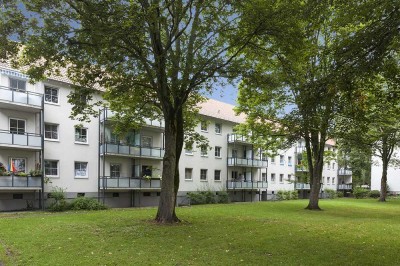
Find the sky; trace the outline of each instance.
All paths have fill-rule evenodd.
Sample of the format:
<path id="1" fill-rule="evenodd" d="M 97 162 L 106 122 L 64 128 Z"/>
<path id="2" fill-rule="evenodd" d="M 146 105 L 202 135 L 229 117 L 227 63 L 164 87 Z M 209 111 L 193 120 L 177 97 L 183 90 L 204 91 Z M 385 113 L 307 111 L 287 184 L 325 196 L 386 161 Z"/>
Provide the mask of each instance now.
<path id="1" fill-rule="evenodd" d="M 234 105 L 236 105 L 237 91 L 237 87 L 234 87 L 230 85 L 228 85 L 222 88 L 216 88 L 210 97 L 211 98 L 216 100 Z"/>

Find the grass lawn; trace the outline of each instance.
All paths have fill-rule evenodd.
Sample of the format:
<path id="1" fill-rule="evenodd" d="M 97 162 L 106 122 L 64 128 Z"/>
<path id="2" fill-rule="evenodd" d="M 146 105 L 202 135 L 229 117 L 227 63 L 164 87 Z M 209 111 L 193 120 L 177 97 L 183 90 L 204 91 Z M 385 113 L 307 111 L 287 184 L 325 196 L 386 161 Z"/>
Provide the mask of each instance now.
<path id="1" fill-rule="evenodd" d="M 45 212 L 7 213 L 0 214 L 0 265 L 170 265 L 296 265 L 400 265 L 400 200 L 392 200 L 386 203 L 379 203 L 375 200 L 337 199 L 339 200 L 321 200 L 320 205 L 325 211 L 308 211 L 303 209 L 308 202 L 304 200 L 276 202 L 244 203 L 221 205 L 209 205 L 179 208 L 176 213 L 184 221 L 181 225 L 161 226 L 155 224 L 151 221 L 156 212 L 156 208 L 136 209 L 115 209 L 103 211 L 85 212 L 49 213 Z"/>

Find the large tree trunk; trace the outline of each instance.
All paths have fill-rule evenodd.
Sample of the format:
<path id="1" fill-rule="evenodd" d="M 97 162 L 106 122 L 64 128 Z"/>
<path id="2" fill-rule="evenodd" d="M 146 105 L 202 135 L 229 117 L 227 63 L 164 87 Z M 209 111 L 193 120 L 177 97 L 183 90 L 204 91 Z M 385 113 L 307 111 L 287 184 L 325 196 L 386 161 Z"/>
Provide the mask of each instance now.
<path id="1" fill-rule="evenodd" d="M 381 191 L 379 199 L 380 202 L 384 202 L 386 201 L 387 191 L 387 176 L 388 162 L 387 158 L 383 157 L 382 156 L 383 166 L 381 181 Z"/>
<path id="2" fill-rule="evenodd" d="M 158 211 L 155 220 L 160 223 L 169 223 L 180 222 L 175 213 L 176 196 L 176 192 L 175 183 L 176 175 L 179 175 L 179 171 L 177 170 L 177 166 L 179 162 L 178 158 L 177 149 L 177 137 L 178 133 L 177 124 L 176 114 L 177 113 L 173 112 L 168 115 L 164 115 L 165 121 L 165 153 L 163 161 L 162 183 Z"/>

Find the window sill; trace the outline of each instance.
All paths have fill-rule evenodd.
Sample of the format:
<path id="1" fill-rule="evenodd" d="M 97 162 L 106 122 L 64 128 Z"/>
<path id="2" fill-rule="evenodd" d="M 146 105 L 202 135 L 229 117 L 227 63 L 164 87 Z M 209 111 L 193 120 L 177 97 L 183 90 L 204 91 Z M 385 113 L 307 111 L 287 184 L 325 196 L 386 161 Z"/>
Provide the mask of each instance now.
<path id="1" fill-rule="evenodd" d="M 60 176 L 56 175 L 58 176 L 46 175 L 46 177 L 54 179 L 60 179 Z"/>
<path id="2" fill-rule="evenodd" d="M 43 103 L 56 106 L 60 106 L 60 104 L 59 103 L 47 102 L 46 101 Z"/>
<path id="3" fill-rule="evenodd" d="M 216 155 L 215 159 L 222 159 L 222 157 L 217 157 Z"/>
<path id="4" fill-rule="evenodd" d="M 200 182 L 208 182 L 208 180 L 200 180 Z"/>
<path id="5" fill-rule="evenodd" d="M 60 142 L 60 140 L 58 139 L 50 139 L 44 138 L 45 141 L 54 142 Z"/>
<path id="6" fill-rule="evenodd" d="M 214 182 L 223 182 L 220 180 L 214 180 Z"/>
<path id="7" fill-rule="evenodd" d="M 86 176 L 82 177 L 80 176 L 76 176 L 73 178 L 78 179 L 87 179 L 90 177 Z"/>
<path id="8" fill-rule="evenodd" d="M 195 154 L 191 153 L 185 153 L 185 155 L 189 156 L 193 156 Z"/>
<path id="9" fill-rule="evenodd" d="M 222 133 L 217 133 L 217 132 L 214 134 L 218 135 L 222 135 Z"/>
<path id="10" fill-rule="evenodd" d="M 193 182 L 192 181 L 194 180 L 192 179 L 185 179 L 185 181 Z"/>
<path id="11" fill-rule="evenodd" d="M 201 155 L 201 157 L 209 158 L 208 157 L 208 155 Z"/>
<path id="12" fill-rule="evenodd" d="M 89 145 L 89 143 L 85 142 L 87 143 L 83 142 L 79 142 L 75 141 L 74 143 L 80 145 Z"/>

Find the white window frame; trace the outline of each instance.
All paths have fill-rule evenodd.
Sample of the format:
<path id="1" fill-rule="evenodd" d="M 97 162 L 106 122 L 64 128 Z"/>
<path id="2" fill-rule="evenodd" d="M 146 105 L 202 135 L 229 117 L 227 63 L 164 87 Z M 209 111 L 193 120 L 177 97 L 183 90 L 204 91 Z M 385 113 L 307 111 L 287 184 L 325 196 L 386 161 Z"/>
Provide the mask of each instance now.
<path id="1" fill-rule="evenodd" d="M 284 155 L 280 155 L 280 165 L 284 165 L 285 163 L 285 156 Z"/>
<path id="2" fill-rule="evenodd" d="M 83 178 L 81 179 L 87 178 L 89 177 L 88 172 L 88 162 L 76 161 L 74 163 L 74 177 L 77 178 Z M 83 170 L 78 170 L 76 166 L 78 165 L 76 164 L 86 164 L 86 168 L 85 170 L 86 174 L 84 175 L 77 175 L 77 171 L 81 171 Z M 80 169 L 82 169 L 81 167 Z"/>
<path id="3" fill-rule="evenodd" d="M 9 132 L 13 134 L 24 135 L 27 133 L 26 127 L 27 129 L 27 124 L 25 119 L 14 118 L 10 117 L 9 120 Z M 17 120 L 17 131 L 16 133 L 11 131 L 11 120 Z M 18 121 L 24 121 L 24 133 L 22 134 L 19 133 Z"/>
<path id="4" fill-rule="evenodd" d="M 201 157 L 208 157 L 208 148 L 206 147 L 201 146 L 200 149 L 201 150 L 200 153 L 201 153 Z"/>
<path id="5" fill-rule="evenodd" d="M 330 184 L 330 177 L 327 177 L 327 184 Z"/>
<path id="6" fill-rule="evenodd" d="M 185 180 L 188 181 L 192 181 L 193 179 L 193 168 L 185 168 Z M 190 177 L 189 179 L 187 173 L 188 173 L 190 172 Z M 188 170 L 189 170 L 191 171 L 187 171 Z"/>
<path id="7" fill-rule="evenodd" d="M 26 80 L 16 78 L 12 77 L 8 77 L 9 79 L 9 88 L 13 89 L 14 90 L 22 91 L 26 92 L 26 82 L 27 84 Z M 18 81 L 17 82 L 17 88 L 13 88 L 11 85 L 12 80 Z M 19 85 L 19 82 L 23 82 L 24 86 L 24 89 L 20 89 L 18 85 Z"/>
<path id="8" fill-rule="evenodd" d="M 280 174 L 279 177 L 279 183 L 283 184 L 284 182 L 284 174 Z"/>
<path id="9" fill-rule="evenodd" d="M 292 156 L 288 156 L 288 166 L 292 166 L 293 160 L 292 161 Z"/>
<path id="10" fill-rule="evenodd" d="M 45 171 L 44 173 L 46 177 L 50 177 L 54 178 L 59 177 L 59 161 L 57 160 L 46 160 L 48 159 L 44 160 L 44 171 Z M 56 165 L 57 174 L 55 175 L 46 174 L 46 169 L 49 169 L 47 168 L 46 167 L 46 162 L 56 162 L 57 166 Z M 52 167 L 53 168 L 48 168 L 51 169 L 56 169 Z"/>
<path id="11" fill-rule="evenodd" d="M 45 140 L 54 141 L 59 141 L 59 126 L 58 124 L 46 123 L 45 124 L 45 134 L 44 138 Z M 46 136 L 46 132 L 49 132 L 47 131 L 46 130 L 46 126 L 55 126 L 56 128 L 56 130 L 57 138 L 47 138 Z M 54 131 L 50 131 L 52 132 L 51 135 L 55 134 L 54 133 Z"/>
<path id="12" fill-rule="evenodd" d="M 204 181 L 203 182 L 207 181 L 208 175 L 208 169 L 200 169 L 200 181 Z M 206 176 L 205 177 L 205 178 L 202 177 Z M 204 173 L 205 171 L 205 175 Z"/>
<path id="13" fill-rule="evenodd" d="M 52 104 L 59 105 L 59 88 L 57 88 L 45 85 L 44 88 L 44 93 L 45 91 L 44 98 L 44 102 L 47 103 Z M 50 95 L 48 95 L 46 93 L 46 89 L 50 89 L 51 91 Z M 57 102 L 53 101 L 53 97 L 55 97 L 57 98 Z M 55 91 L 57 92 L 56 95 L 53 95 L 53 91 Z M 50 97 L 50 99 L 48 102 L 47 97 L 48 96 Z"/>
<path id="14" fill-rule="evenodd" d="M 220 123 L 215 123 L 215 132 L 216 134 L 221 135 L 222 133 L 222 124 Z"/>
<path id="15" fill-rule="evenodd" d="M 214 171 L 214 181 L 221 182 L 221 170 L 217 170 L 219 169 L 215 170 Z M 217 175 L 217 171 L 219 175 L 219 179 L 216 179 Z"/>
<path id="16" fill-rule="evenodd" d="M 218 146 L 215 146 L 215 157 L 218 158 L 222 158 L 221 151 L 222 151 L 222 147 Z"/>
<path id="17" fill-rule="evenodd" d="M 271 183 L 274 184 L 275 184 L 276 180 L 276 174 L 275 173 L 271 173 Z"/>
<path id="18" fill-rule="evenodd" d="M 208 132 L 208 122 L 206 121 L 201 121 L 200 124 L 200 128 L 201 132 Z M 205 128 L 203 127 L 205 124 Z"/>
<path id="19" fill-rule="evenodd" d="M 193 150 L 185 149 L 185 155 L 193 156 Z"/>
<path id="20" fill-rule="evenodd" d="M 336 184 L 335 183 L 335 177 L 332 177 L 332 185 Z"/>
<path id="21" fill-rule="evenodd" d="M 271 159 L 271 164 L 275 164 L 275 156 L 273 156 L 269 159 Z"/>
<path id="22" fill-rule="evenodd" d="M 75 127 L 75 143 L 82 144 L 88 144 L 88 128 L 84 127 Z M 80 141 L 80 139 L 84 139 L 83 138 L 82 130 L 86 130 L 86 142 Z M 79 137 L 77 141 L 77 138 L 77 130 L 79 130 Z"/>
<path id="23" fill-rule="evenodd" d="M 150 136 L 145 135 L 141 136 L 141 147 L 146 148 L 152 148 L 153 142 L 153 138 Z M 146 145 L 149 143 L 147 142 L 151 142 L 149 144 L 151 145 Z"/>
<path id="24" fill-rule="evenodd" d="M 116 178 L 121 177 L 121 164 L 117 163 L 110 163 L 110 177 L 112 178 Z M 118 167 L 118 171 L 116 171 L 112 169 L 114 167 Z M 113 175 L 113 173 L 118 173 L 118 175 Z"/>
<path id="25" fill-rule="evenodd" d="M 16 173 L 21 172 L 27 173 L 27 158 L 21 157 L 10 157 L 10 158 L 9 162 L 11 167 L 11 163 L 14 163 L 14 165 L 17 169 Z M 18 168 L 18 164 L 15 163 L 15 160 L 23 160 L 24 162 L 24 168 L 23 170 L 19 170 Z"/>

